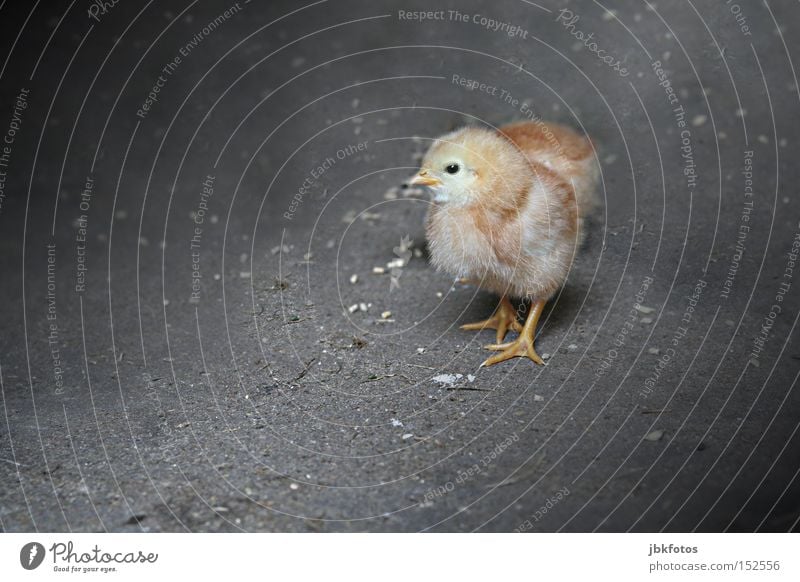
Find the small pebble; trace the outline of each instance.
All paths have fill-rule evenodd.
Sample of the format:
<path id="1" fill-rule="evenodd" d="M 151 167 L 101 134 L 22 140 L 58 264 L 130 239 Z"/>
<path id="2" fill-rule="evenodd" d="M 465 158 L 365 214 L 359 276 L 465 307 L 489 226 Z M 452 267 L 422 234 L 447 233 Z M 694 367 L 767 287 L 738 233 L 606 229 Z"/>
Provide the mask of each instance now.
<path id="1" fill-rule="evenodd" d="M 384 268 L 382 267 L 373 267 L 372 272 L 374 274 L 383 274 L 386 272 Z"/>
<path id="2" fill-rule="evenodd" d="M 382 319 L 386 319 L 390 318 L 392 314 L 391 311 L 385 311 L 381 313 L 381 315 Z"/>
<path id="3" fill-rule="evenodd" d="M 358 281 L 358 275 L 356 274 L 352 274 L 349 280 L 351 284 L 356 284 Z"/>
<path id="4" fill-rule="evenodd" d="M 536 394 L 534 396 L 534 401 L 536 402 L 540 402 L 544 401 L 544 397 L 540 395 Z"/>
<path id="5" fill-rule="evenodd" d="M 655 441 L 659 441 L 662 439 L 663 435 L 664 434 L 662 430 L 656 430 L 649 433 L 645 436 L 645 440 L 655 442 Z"/>
<path id="6" fill-rule="evenodd" d="M 655 347 L 651 347 L 647 350 L 649 354 L 657 355 L 660 354 L 660 349 Z"/>

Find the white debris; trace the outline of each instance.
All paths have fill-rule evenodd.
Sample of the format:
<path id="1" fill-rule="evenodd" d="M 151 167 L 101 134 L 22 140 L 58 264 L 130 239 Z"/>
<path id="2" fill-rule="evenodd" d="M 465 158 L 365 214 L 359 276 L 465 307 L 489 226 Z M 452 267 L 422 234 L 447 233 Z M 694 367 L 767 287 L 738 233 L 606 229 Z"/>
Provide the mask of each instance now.
<path id="1" fill-rule="evenodd" d="M 384 268 L 382 267 L 373 267 L 372 272 L 374 274 L 383 274 L 386 272 Z"/>
<path id="2" fill-rule="evenodd" d="M 381 318 L 384 319 L 388 319 L 390 318 L 392 314 L 391 311 L 385 311 L 381 313 Z"/>
<path id="3" fill-rule="evenodd" d="M 534 401 L 536 402 L 540 402 L 544 401 L 544 397 L 540 395 L 536 394 L 534 396 Z"/>
<path id="4" fill-rule="evenodd" d="M 467 379 L 471 384 L 476 378 L 477 377 L 471 374 L 469 374 L 467 375 Z"/>
<path id="5" fill-rule="evenodd" d="M 291 483 L 290 485 L 290 489 L 292 490 L 296 490 L 299 489 L 299 485 L 296 483 Z"/>
<path id="6" fill-rule="evenodd" d="M 406 433 L 402 435 L 402 439 L 405 440 L 407 440 L 413 437 L 413 434 L 411 433 Z"/>
<path id="7" fill-rule="evenodd" d="M 352 314 L 353 313 L 354 313 L 359 310 L 359 306 L 358 304 L 354 304 L 348 307 L 348 312 Z"/>
<path id="8" fill-rule="evenodd" d="M 694 117 L 691 122 L 693 126 L 698 127 L 704 125 L 708 119 L 706 115 L 700 114 Z"/>
<path id="9" fill-rule="evenodd" d="M 288 253 L 290 249 L 287 245 L 281 245 L 273 247 L 270 251 L 272 255 L 275 255 L 279 253 Z"/>
<path id="10" fill-rule="evenodd" d="M 425 352 L 425 348 L 417 348 L 416 350 L 418 354 L 421 354 Z"/>
<path id="11" fill-rule="evenodd" d="M 645 440 L 649 441 L 653 441 L 653 442 L 661 440 L 664 434 L 665 433 L 661 430 L 656 430 L 651 432 L 644 437 Z"/>
<path id="12" fill-rule="evenodd" d="M 656 347 L 651 347 L 647 350 L 649 354 L 656 355 L 660 354 L 660 349 Z"/>
<path id="13" fill-rule="evenodd" d="M 574 351 L 578 349 L 578 345 L 573 343 L 569 345 L 567 349 L 570 351 Z"/>
<path id="14" fill-rule="evenodd" d="M 357 274 L 352 274 L 349 280 L 351 284 L 355 284 L 358 282 L 358 278 L 359 279 Z"/>
<path id="15" fill-rule="evenodd" d="M 463 377 L 462 374 L 441 374 L 432 378 L 432 381 L 438 383 L 449 386 L 452 386 L 459 380 Z"/>
<path id="16" fill-rule="evenodd" d="M 645 314 L 650 314 L 654 312 L 655 312 L 655 308 L 643 306 L 637 304 L 635 307 L 640 313 Z"/>
<path id="17" fill-rule="evenodd" d="M 403 268 L 405 265 L 405 261 L 401 258 L 396 258 L 386 264 L 387 269 L 399 268 Z"/>
<path id="18" fill-rule="evenodd" d="M 403 423 L 399 420 L 395 418 L 391 418 L 390 421 L 393 427 L 402 427 L 403 425 Z"/>
<path id="19" fill-rule="evenodd" d="M 251 273 L 246 271 L 242 271 L 239 273 L 239 277 L 243 279 L 248 279 L 251 277 Z"/>
<path id="20" fill-rule="evenodd" d="M 358 309 L 363 312 L 369 311 L 368 310 L 369 307 L 367 303 L 361 302 L 358 305 Z"/>
<path id="21" fill-rule="evenodd" d="M 541 357 L 543 360 L 547 360 L 550 359 L 551 355 L 548 353 L 543 353 L 541 356 Z"/>

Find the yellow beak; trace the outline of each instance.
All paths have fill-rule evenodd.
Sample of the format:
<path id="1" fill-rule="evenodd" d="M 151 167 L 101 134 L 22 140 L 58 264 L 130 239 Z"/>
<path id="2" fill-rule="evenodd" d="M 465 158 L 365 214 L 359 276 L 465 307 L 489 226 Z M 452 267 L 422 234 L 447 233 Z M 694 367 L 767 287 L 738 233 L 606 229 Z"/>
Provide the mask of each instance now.
<path id="1" fill-rule="evenodd" d="M 422 169 L 409 183 L 413 185 L 432 186 L 436 186 L 441 185 L 441 181 L 439 179 L 429 175 L 428 170 Z"/>

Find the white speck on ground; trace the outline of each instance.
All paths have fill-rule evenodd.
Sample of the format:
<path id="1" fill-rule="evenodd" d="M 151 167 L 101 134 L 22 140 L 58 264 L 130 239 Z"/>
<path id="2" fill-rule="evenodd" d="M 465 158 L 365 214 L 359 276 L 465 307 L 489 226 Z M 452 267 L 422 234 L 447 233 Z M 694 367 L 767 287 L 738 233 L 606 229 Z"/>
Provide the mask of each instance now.
<path id="1" fill-rule="evenodd" d="M 540 402 L 544 401 L 544 397 L 540 395 L 536 394 L 534 396 L 534 401 L 536 402 Z"/>
<path id="2" fill-rule="evenodd" d="M 660 441 L 665 433 L 661 430 L 656 430 L 649 433 L 645 436 L 645 440 L 654 442 L 656 441 Z"/>
<path id="3" fill-rule="evenodd" d="M 459 380 L 463 377 L 462 374 L 440 374 L 432 378 L 432 381 L 438 383 L 449 386 L 452 386 Z"/>
<path id="4" fill-rule="evenodd" d="M 403 425 L 403 423 L 399 420 L 395 418 L 391 418 L 391 420 L 390 420 L 393 427 L 402 427 Z"/>
<path id="5" fill-rule="evenodd" d="M 698 127 L 704 125 L 708 119 L 706 115 L 700 114 L 694 117 L 691 122 L 693 126 Z"/>

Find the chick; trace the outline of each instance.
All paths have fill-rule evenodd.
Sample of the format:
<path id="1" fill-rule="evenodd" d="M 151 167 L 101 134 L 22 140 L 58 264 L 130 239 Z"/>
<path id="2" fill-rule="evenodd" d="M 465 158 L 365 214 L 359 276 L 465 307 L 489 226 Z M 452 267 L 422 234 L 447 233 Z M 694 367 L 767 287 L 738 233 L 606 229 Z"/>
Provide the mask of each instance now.
<path id="1" fill-rule="evenodd" d="M 539 365 L 544 363 L 533 347 L 537 323 L 546 303 L 565 281 L 575 253 L 582 239 L 584 217 L 596 206 L 594 193 L 600 173 L 591 141 L 563 126 L 531 121 L 505 125 L 497 131 L 474 127 L 462 128 L 435 140 L 423 159 L 420 170 L 410 183 L 431 187 L 434 199 L 427 218 L 426 231 L 432 263 L 437 269 L 467 280 L 501 296 L 501 301 L 491 318 L 461 327 L 468 330 L 496 329 L 496 343 L 485 348 L 499 352 L 481 364 L 488 366 L 516 357 L 527 357 Z M 529 300 L 531 308 L 522 326 L 510 298 Z M 514 341 L 502 343 L 509 328 L 520 333 Z"/>

